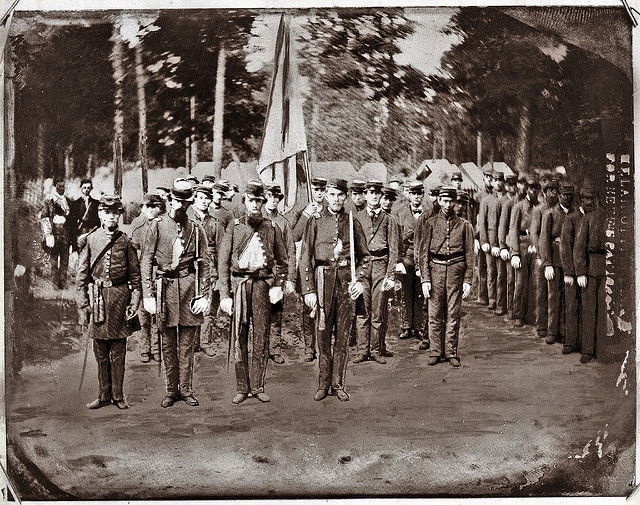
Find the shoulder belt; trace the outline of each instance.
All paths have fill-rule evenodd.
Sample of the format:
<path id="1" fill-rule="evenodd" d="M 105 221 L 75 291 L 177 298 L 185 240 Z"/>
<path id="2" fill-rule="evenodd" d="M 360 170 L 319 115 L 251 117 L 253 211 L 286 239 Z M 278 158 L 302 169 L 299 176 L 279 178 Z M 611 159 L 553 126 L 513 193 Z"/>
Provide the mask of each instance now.
<path id="1" fill-rule="evenodd" d="M 90 267 L 90 272 L 92 273 L 95 267 L 98 263 L 104 256 L 114 245 L 119 238 L 123 235 L 123 231 L 117 230 L 114 234 L 110 241 L 97 256 L 93 262 Z"/>

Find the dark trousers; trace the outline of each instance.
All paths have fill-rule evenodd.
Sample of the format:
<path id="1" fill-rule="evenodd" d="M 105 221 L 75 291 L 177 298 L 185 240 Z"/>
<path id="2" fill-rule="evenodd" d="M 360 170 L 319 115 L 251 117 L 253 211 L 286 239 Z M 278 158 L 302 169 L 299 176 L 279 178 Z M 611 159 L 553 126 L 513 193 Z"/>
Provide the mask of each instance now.
<path id="1" fill-rule="evenodd" d="M 444 358 L 457 357 L 461 313 L 462 289 L 466 264 L 463 261 L 449 266 L 431 263 L 431 292 L 428 301 L 429 324 L 430 356 L 440 357 L 444 354 Z"/>
<path id="2" fill-rule="evenodd" d="M 264 391 L 264 384 L 269 352 L 269 330 L 271 322 L 271 304 L 269 298 L 269 285 L 263 278 L 247 281 L 246 288 L 248 292 L 248 315 L 251 321 L 251 325 L 242 325 L 238 333 L 241 359 L 236 361 L 235 368 L 237 387 L 237 393 L 258 393 Z"/>
<path id="3" fill-rule="evenodd" d="M 215 326 L 215 320 L 217 316 L 219 307 L 220 296 L 218 291 L 211 291 L 211 303 L 207 312 L 204 316 L 204 320 L 203 324 L 197 327 L 197 334 L 195 340 L 195 346 L 201 348 L 210 346 L 213 341 L 213 334 Z"/>
<path id="4" fill-rule="evenodd" d="M 66 286 L 68 266 L 69 256 L 69 243 L 65 240 L 56 237 L 54 247 L 50 254 L 50 258 L 52 270 L 52 280 L 58 288 L 63 288 Z"/>
<path id="5" fill-rule="evenodd" d="M 367 355 L 371 353 L 379 355 L 384 348 L 385 335 L 381 332 L 386 325 L 388 313 L 387 292 L 383 291 L 382 287 L 386 274 L 387 259 L 372 261 L 368 268 L 368 272 L 363 281 L 364 289 L 363 297 L 366 313 L 357 315 L 356 319 L 357 335 L 357 354 Z"/>
<path id="6" fill-rule="evenodd" d="M 578 287 L 576 277 L 574 276 L 574 282 L 571 286 L 564 284 L 565 304 L 565 345 L 571 346 L 575 349 L 580 349 L 580 324 L 581 316 L 579 308 L 580 306 L 580 293 L 581 289 Z"/>
<path id="7" fill-rule="evenodd" d="M 496 269 L 496 310 L 507 312 L 507 267 L 505 262 L 499 257 L 494 257 Z"/>
<path id="8" fill-rule="evenodd" d="M 547 302 L 548 309 L 547 320 L 547 330 L 548 334 L 556 337 L 560 336 L 564 336 L 564 284 L 563 280 L 564 276 L 564 272 L 562 268 L 554 267 L 554 279 L 547 282 L 547 291 L 548 295 Z"/>
<path id="9" fill-rule="evenodd" d="M 534 269 L 535 255 L 528 252 L 520 255 L 521 267 L 514 270 L 515 274 L 513 310 L 513 315 L 514 319 L 519 319 L 523 321 L 527 321 L 528 308 L 534 301 Z"/>
<path id="10" fill-rule="evenodd" d="M 486 254 L 480 249 L 476 256 L 477 260 L 478 277 L 478 302 L 486 306 L 489 302 L 487 287 L 487 269 Z"/>
<path id="11" fill-rule="evenodd" d="M 284 307 L 284 300 L 282 300 L 277 303 L 271 305 L 271 318 L 269 340 L 269 355 L 281 354 L 282 342 L 282 322 Z"/>
<path id="12" fill-rule="evenodd" d="M 541 260 L 536 259 L 534 265 L 535 291 L 535 327 L 538 332 L 546 332 L 548 324 L 548 292 L 547 281 L 544 275 L 544 267 Z"/>
<path id="13" fill-rule="evenodd" d="M 140 343 L 141 353 L 151 354 L 155 354 L 159 352 L 158 335 L 156 331 L 153 331 L 152 324 L 151 315 L 142 308 L 139 309 L 138 314 L 141 327 L 140 333 Z"/>
<path id="14" fill-rule="evenodd" d="M 348 294 L 348 284 L 350 280 L 350 273 L 348 269 L 330 270 L 325 270 L 324 293 L 325 328 L 318 331 L 319 371 L 319 387 L 325 389 L 331 387 L 338 389 L 344 388 L 344 384 L 348 359 L 348 343 L 351 325 L 355 317 L 355 303 Z"/>
<path id="15" fill-rule="evenodd" d="M 99 400 L 105 402 L 113 400 L 120 401 L 124 399 L 123 390 L 126 350 L 126 338 L 120 339 L 93 339 L 93 346 L 94 354 L 96 358 L 98 366 Z"/>
<path id="16" fill-rule="evenodd" d="M 164 360 L 165 378 L 167 395 L 176 398 L 180 396 L 187 396 L 193 394 L 193 389 L 192 385 L 193 377 L 194 355 L 194 348 L 197 326 L 172 326 L 162 328 L 162 351 Z"/>
<path id="17" fill-rule="evenodd" d="M 406 275 L 401 275 L 402 293 L 402 329 L 412 329 L 419 332 L 424 332 L 425 310 L 425 303 L 422 291 L 420 278 L 415 275 L 415 267 L 411 266 L 406 266 Z"/>
<path id="18" fill-rule="evenodd" d="M 598 277 L 588 276 L 587 287 L 581 290 L 582 300 L 582 327 L 581 350 L 583 354 L 597 355 L 597 350 L 601 350 L 604 338 L 606 335 L 606 309 L 605 292 L 606 276 Z"/>
<path id="19" fill-rule="evenodd" d="M 511 264 L 510 259 L 505 262 L 507 278 L 507 310 L 509 317 L 513 319 L 514 317 L 513 313 L 514 309 L 515 276 L 515 271 Z"/>
<path id="20" fill-rule="evenodd" d="M 496 302 L 496 293 L 497 273 L 496 258 L 489 252 L 485 253 L 486 273 L 486 281 L 488 301 L 488 305 L 494 305 Z"/>

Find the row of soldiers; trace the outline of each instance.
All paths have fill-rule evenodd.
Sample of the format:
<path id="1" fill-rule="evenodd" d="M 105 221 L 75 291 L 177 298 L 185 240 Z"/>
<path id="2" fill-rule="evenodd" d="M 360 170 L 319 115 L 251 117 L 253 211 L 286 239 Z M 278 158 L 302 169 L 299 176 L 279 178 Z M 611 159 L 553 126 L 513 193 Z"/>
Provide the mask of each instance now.
<path id="1" fill-rule="evenodd" d="M 263 390 L 267 361 L 281 355 L 269 350 L 269 342 L 280 341 L 283 294 L 296 291 L 303 296 L 302 330 L 305 343 L 305 361 L 313 361 L 319 353 L 319 386 L 314 399 L 323 400 L 329 393 L 346 402 L 345 378 L 350 334 L 355 330 L 357 347 L 354 363 L 371 359 L 383 365 L 391 354 L 385 344 L 389 298 L 399 296 L 402 309 L 402 338 L 419 337 L 420 349 L 429 350 L 429 365 L 445 360 L 459 368 L 458 343 L 461 300 L 471 292 L 474 262 L 478 262 L 480 300 L 499 315 L 509 311 L 519 327 L 525 322 L 525 295 L 535 281 L 537 242 L 550 228 L 550 238 L 541 239 L 552 265 L 544 265 L 545 281 L 561 278 L 570 286 L 568 268 L 554 265 L 560 219 L 547 216 L 556 203 L 550 199 L 534 241 L 533 210 L 537 209 L 539 185 L 534 179 L 522 181 L 525 191 L 518 190 L 519 181 L 499 173 L 485 175 L 486 187 L 476 201 L 460 189 L 462 174 L 454 173 L 450 185 L 425 197 L 423 183 L 414 180 L 403 185 L 406 201 L 395 202 L 400 196 L 396 188 L 376 180 L 348 185 L 345 180 L 314 178 L 311 182 L 311 202 L 304 208 L 282 217 L 277 208 L 283 194 L 279 185 L 249 181 L 242 198 L 244 209 L 238 218 L 221 204 L 229 184 L 210 178 L 202 182 L 177 179 L 171 191 L 145 196 L 142 215 L 133 225 L 133 241 L 109 227 L 102 214 L 118 213 L 121 203 L 108 195 L 101 204 L 101 228 L 89 234 L 78 268 L 81 309 L 92 313 L 92 328 L 118 318 L 121 322 L 107 339 L 125 339 L 141 296 L 143 300 L 142 325 L 148 328 L 151 317 L 156 320 L 160 341 L 156 351 L 148 331 L 145 357 L 164 361 L 167 393 L 161 405 L 168 408 L 178 400 L 198 406 L 192 387 L 193 355 L 199 335 L 211 334 L 202 327 L 220 311 L 231 315 L 229 350 L 235 361 L 237 393 L 232 402 L 240 403 L 252 396 L 263 402 L 270 399 Z M 601 221 L 585 219 L 577 228 L 574 251 L 587 236 L 586 261 L 576 263 L 574 273 L 584 301 L 599 304 L 600 276 L 592 258 L 602 253 L 592 247 L 600 238 Z M 98 351 L 94 340 L 94 349 L 99 363 L 100 397 L 88 407 L 95 408 L 112 403 L 127 408 L 122 395 L 123 366 L 109 364 L 118 353 Z M 129 303 L 110 307 L 110 289 L 123 286 L 123 279 L 111 280 L 109 266 L 115 235 L 134 249 L 140 259 L 141 275 L 134 257 L 127 253 Z M 583 318 L 583 356 L 594 356 L 587 343 L 587 318 Z M 563 352 L 579 349 L 580 343 L 567 336 Z M 583 188 L 581 215 L 593 210 L 587 203 L 588 189 Z M 557 184 L 547 181 L 543 195 L 558 191 Z M 563 217 L 569 202 L 561 199 Z M 428 326 L 423 325 L 425 312 L 430 317 Z M 593 313 L 602 317 L 601 304 Z M 206 349 L 210 343 L 205 339 L 199 344 Z M 559 298 L 568 299 L 564 289 Z"/>

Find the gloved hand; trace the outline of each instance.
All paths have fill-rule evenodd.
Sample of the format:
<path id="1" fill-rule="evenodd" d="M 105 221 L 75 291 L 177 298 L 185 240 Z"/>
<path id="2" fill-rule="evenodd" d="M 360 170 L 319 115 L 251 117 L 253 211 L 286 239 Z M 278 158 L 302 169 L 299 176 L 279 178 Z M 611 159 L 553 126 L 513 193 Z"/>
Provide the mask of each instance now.
<path id="1" fill-rule="evenodd" d="M 349 292 L 351 299 L 356 300 L 364 291 L 364 287 L 362 283 L 358 281 L 357 282 L 351 283 L 349 285 Z"/>
<path id="2" fill-rule="evenodd" d="M 318 205 L 314 202 L 310 202 L 305 208 L 303 212 L 304 216 L 310 217 L 319 211 Z"/>
<path id="3" fill-rule="evenodd" d="M 474 251 L 477 255 L 480 250 L 480 244 L 478 239 L 474 239 Z"/>
<path id="4" fill-rule="evenodd" d="M 537 249 L 535 245 L 529 245 L 527 251 L 528 249 L 528 253 L 533 254 L 535 254 L 537 251 Z"/>
<path id="5" fill-rule="evenodd" d="M 513 255 L 511 259 L 511 264 L 514 269 L 518 269 L 521 268 L 521 260 L 519 255 Z"/>
<path id="6" fill-rule="evenodd" d="M 406 274 L 406 269 L 403 263 L 399 262 L 401 263 L 397 263 L 395 268 L 395 272 L 402 274 Z"/>
<path id="7" fill-rule="evenodd" d="M 286 294 L 290 294 L 294 292 L 295 290 L 295 285 L 293 281 L 287 281 L 285 282 L 284 293 Z"/>
<path id="8" fill-rule="evenodd" d="M 544 271 L 544 275 L 546 279 L 546 280 L 550 281 L 554 279 L 555 273 L 554 275 L 554 270 L 553 266 L 546 266 Z"/>
<path id="9" fill-rule="evenodd" d="M 19 264 L 15 266 L 14 273 L 14 277 L 21 277 L 26 273 L 26 269 L 24 265 Z"/>
<path id="10" fill-rule="evenodd" d="M 283 299 L 283 291 L 282 287 L 278 286 L 275 286 L 270 288 L 269 293 L 270 304 L 275 304 L 279 302 L 279 301 Z"/>
<path id="11" fill-rule="evenodd" d="M 508 249 L 504 248 L 500 250 L 500 256 L 503 261 L 508 261 L 510 257 L 510 255 Z"/>
<path id="12" fill-rule="evenodd" d="M 191 307 L 192 312 L 196 315 L 205 313 L 208 309 L 210 303 L 208 298 L 204 297 L 201 297 L 196 299 L 192 302 Z"/>
<path id="13" fill-rule="evenodd" d="M 416 269 L 415 271 L 415 275 L 418 277 L 422 276 L 421 275 L 421 273 L 419 269 Z"/>
<path id="14" fill-rule="evenodd" d="M 569 286 L 573 286 L 574 282 L 574 280 L 573 276 L 567 275 L 565 275 L 564 278 L 564 283 Z"/>
<path id="15" fill-rule="evenodd" d="M 588 283 L 588 279 L 586 275 L 581 275 L 577 277 L 577 282 L 579 287 L 582 288 L 586 288 Z"/>
<path id="16" fill-rule="evenodd" d="M 432 286 L 431 282 L 427 281 L 422 283 L 422 290 L 424 298 L 428 298 L 430 297 L 430 293 Z"/>
<path id="17" fill-rule="evenodd" d="M 45 243 L 48 248 L 53 248 L 55 244 L 55 240 L 53 235 L 51 234 L 46 234 L 45 237 Z"/>
<path id="18" fill-rule="evenodd" d="M 136 315 L 137 311 L 137 307 L 133 306 L 134 305 L 130 305 L 126 307 L 125 311 L 125 315 L 126 319 L 130 319 L 134 317 Z"/>
<path id="19" fill-rule="evenodd" d="M 91 311 L 87 306 L 86 308 L 82 308 L 78 309 L 78 323 L 81 325 L 85 325 L 89 324 Z"/>
<path id="20" fill-rule="evenodd" d="M 471 291 L 471 286 L 470 284 L 465 282 L 464 284 L 463 282 L 463 288 L 462 299 L 466 299 L 469 295 Z"/>
<path id="21" fill-rule="evenodd" d="M 317 304 L 317 294 L 315 293 L 307 293 L 304 297 L 304 301 L 305 305 L 311 309 L 315 308 Z"/>
<path id="22" fill-rule="evenodd" d="M 233 310 L 233 299 L 231 298 L 222 298 L 220 302 L 220 309 L 230 315 L 232 314 Z"/>
<path id="23" fill-rule="evenodd" d="M 156 299 L 152 297 L 148 297 L 150 298 L 144 298 L 143 301 L 143 306 L 144 310 L 150 314 L 155 314 L 157 309 L 156 304 Z"/>
<path id="24" fill-rule="evenodd" d="M 386 277 L 383 281 L 382 286 L 382 291 L 388 291 L 394 288 L 395 284 L 394 280 L 391 278 Z"/>
<path id="25" fill-rule="evenodd" d="M 493 247 L 492 246 L 491 251 L 492 256 L 497 257 L 501 256 L 500 255 L 500 251 L 499 247 Z"/>
<path id="26" fill-rule="evenodd" d="M 482 251 L 486 253 L 489 253 L 491 248 L 489 243 L 483 243 L 481 246 Z"/>

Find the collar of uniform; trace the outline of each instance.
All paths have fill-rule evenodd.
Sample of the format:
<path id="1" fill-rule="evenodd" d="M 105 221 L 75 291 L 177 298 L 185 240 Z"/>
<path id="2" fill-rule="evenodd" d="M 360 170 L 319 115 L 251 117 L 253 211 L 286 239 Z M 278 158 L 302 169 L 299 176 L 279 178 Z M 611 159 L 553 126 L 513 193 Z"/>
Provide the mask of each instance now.
<path id="1" fill-rule="evenodd" d="M 415 208 L 410 205 L 410 209 L 412 213 L 420 212 L 421 214 L 423 211 L 423 206 L 421 205 L 416 208 Z"/>
<path id="2" fill-rule="evenodd" d="M 333 212 L 327 205 L 326 211 L 329 215 L 334 216 L 338 216 L 344 214 L 344 208 L 337 212 Z"/>
<path id="3" fill-rule="evenodd" d="M 206 217 L 207 213 L 206 211 L 203 211 L 194 206 L 192 206 L 194 214 L 197 218 L 203 221 Z"/>
<path id="4" fill-rule="evenodd" d="M 367 207 L 366 209 L 367 213 L 371 216 L 375 216 L 376 217 L 380 214 L 381 210 L 382 210 L 380 206 L 379 206 L 375 208 Z"/>
<path id="5" fill-rule="evenodd" d="M 117 226 L 112 230 L 107 229 L 105 226 L 101 226 L 101 227 L 104 232 L 108 237 L 112 237 L 114 233 L 118 230 L 118 228 Z"/>
<path id="6" fill-rule="evenodd" d="M 586 213 L 583 207 L 581 206 L 580 205 L 579 210 L 582 215 L 585 215 Z"/>
<path id="7" fill-rule="evenodd" d="M 456 216 L 455 212 L 453 212 L 448 216 L 446 216 L 442 210 L 437 214 L 439 215 L 446 221 L 452 221 Z"/>
<path id="8" fill-rule="evenodd" d="M 270 211 L 265 208 L 264 211 L 264 213 L 266 216 L 271 218 L 276 217 L 280 214 L 279 213 L 278 209 L 273 210 L 275 211 Z"/>
<path id="9" fill-rule="evenodd" d="M 566 207 L 559 203 L 559 206 L 564 213 L 565 214 L 567 214 L 572 211 L 571 210 L 569 207 Z"/>

